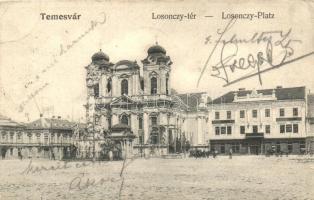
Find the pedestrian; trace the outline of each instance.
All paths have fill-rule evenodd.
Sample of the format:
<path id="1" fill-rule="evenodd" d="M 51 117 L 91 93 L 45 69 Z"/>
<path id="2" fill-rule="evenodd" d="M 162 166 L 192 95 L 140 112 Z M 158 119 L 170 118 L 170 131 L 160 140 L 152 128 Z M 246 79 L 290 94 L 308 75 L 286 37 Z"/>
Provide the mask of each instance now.
<path id="1" fill-rule="evenodd" d="M 109 154 L 109 160 L 112 161 L 113 159 L 113 153 L 110 149 Z"/>
<path id="2" fill-rule="evenodd" d="M 18 156 L 21 161 L 23 158 L 22 154 L 20 149 L 18 149 Z"/>
<path id="3" fill-rule="evenodd" d="M 229 150 L 229 159 L 232 159 L 232 154 L 233 152 L 231 147 Z"/>
<path id="4" fill-rule="evenodd" d="M 52 152 L 51 157 L 52 155 L 52 160 L 55 160 L 55 155 L 53 151 Z"/>
<path id="5" fill-rule="evenodd" d="M 216 150 L 213 150 L 213 157 L 215 160 L 216 156 Z"/>

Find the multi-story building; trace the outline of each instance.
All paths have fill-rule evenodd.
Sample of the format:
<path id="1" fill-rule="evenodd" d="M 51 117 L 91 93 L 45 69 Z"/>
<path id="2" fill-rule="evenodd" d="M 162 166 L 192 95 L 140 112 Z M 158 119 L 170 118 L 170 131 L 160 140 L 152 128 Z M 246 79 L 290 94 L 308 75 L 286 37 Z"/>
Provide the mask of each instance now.
<path id="1" fill-rule="evenodd" d="M 213 100 L 208 106 L 210 110 L 210 122 L 209 126 L 210 132 L 210 145 L 212 149 L 216 149 L 221 153 L 227 153 L 231 147 L 234 153 L 239 153 L 258 154 L 265 153 L 269 150 L 273 150 L 278 152 L 299 153 L 305 151 L 305 143 L 307 135 L 307 95 L 305 87 L 300 87 L 286 88 L 278 87 L 273 89 L 255 90 L 249 90 L 241 89 L 229 92 L 222 96 Z"/>
<path id="2" fill-rule="evenodd" d="M 137 153 L 147 153 L 162 154 L 174 152 L 181 150 L 186 142 L 193 142 L 193 145 L 207 145 L 206 138 L 202 137 L 206 134 L 206 122 L 208 114 L 206 108 L 207 94 L 202 94 L 180 95 L 172 94 L 171 84 L 171 68 L 172 62 L 165 49 L 157 44 L 148 49 L 146 58 L 142 60 L 142 67 L 135 61 L 123 60 L 114 64 L 109 61 L 109 56 L 100 51 L 92 56 L 92 62 L 86 67 L 87 73 L 86 79 L 87 87 L 87 94 L 86 115 L 89 138 L 94 141 L 100 141 L 92 148 L 97 152 L 101 151 L 101 144 L 109 134 L 112 139 L 112 127 L 123 127 L 127 126 L 135 138 L 132 145 Z M 191 102 L 198 102 L 193 104 L 191 107 Z"/>
<path id="3" fill-rule="evenodd" d="M 0 148 L 2 159 L 19 158 L 38 158 L 61 159 L 74 157 L 75 150 L 74 145 L 74 132 L 76 124 L 60 118 L 44 118 L 43 116 L 39 119 L 27 124 L 23 124 L 15 122 L 6 117 L 0 115 Z"/>

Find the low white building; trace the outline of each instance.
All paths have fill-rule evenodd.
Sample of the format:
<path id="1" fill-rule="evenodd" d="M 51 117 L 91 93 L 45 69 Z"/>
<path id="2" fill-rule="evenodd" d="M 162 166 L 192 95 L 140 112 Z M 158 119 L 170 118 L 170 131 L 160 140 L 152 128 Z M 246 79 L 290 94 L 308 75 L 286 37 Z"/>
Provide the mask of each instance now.
<path id="1" fill-rule="evenodd" d="M 2 159 L 29 158 L 35 159 L 40 158 L 55 159 L 60 160 L 66 158 L 74 158 L 76 150 L 74 146 L 74 131 L 76 124 L 60 118 L 46 118 L 42 116 L 39 119 L 27 124 L 19 123 L 13 121 L 9 118 L 0 115 L 0 150 Z"/>

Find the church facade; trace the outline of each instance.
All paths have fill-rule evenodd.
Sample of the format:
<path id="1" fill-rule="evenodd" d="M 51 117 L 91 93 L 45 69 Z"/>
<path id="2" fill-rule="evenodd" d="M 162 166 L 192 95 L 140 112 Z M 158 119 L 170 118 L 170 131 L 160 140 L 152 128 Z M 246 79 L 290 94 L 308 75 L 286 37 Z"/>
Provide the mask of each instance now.
<path id="1" fill-rule="evenodd" d="M 210 99 L 206 93 L 181 94 L 174 93 L 171 87 L 171 70 L 172 62 L 170 56 L 166 55 L 166 50 L 157 44 L 148 49 L 147 53 L 147 57 L 142 60 L 140 64 L 135 61 L 123 60 L 114 63 L 110 62 L 109 56 L 100 50 L 92 56 L 92 62 L 86 68 L 87 101 L 86 108 L 86 117 L 88 136 L 91 140 L 96 141 L 93 148 L 97 156 L 97 152 L 101 151 L 101 144 L 105 141 L 106 137 L 113 137 L 112 128 L 123 127 L 130 130 L 134 137 L 132 144 L 128 149 L 133 149 L 133 153 L 161 155 L 169 153 L 182 152 L 189 146 L 205 147 L 208 143 L 208 129 L 207 125 L 208 119 L 207 101 Z"/>

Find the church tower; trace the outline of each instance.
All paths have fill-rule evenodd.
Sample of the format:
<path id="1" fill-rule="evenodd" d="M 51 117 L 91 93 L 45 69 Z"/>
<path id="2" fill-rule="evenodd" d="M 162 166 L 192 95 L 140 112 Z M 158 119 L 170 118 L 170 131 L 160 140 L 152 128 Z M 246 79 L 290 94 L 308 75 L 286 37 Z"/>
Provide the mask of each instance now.
<path id="1" fill-rule="evenodd" d="M 149 48 L 147 52 L 148 54 L 146 58 L 142 61 L 143 65 L 143 79 L 144 83 L 142 83 L 142 86 L 144 91 L 144 95 L 171 95 L 170 82 L 171 77 L 170 75 L 172 62 L 169 56 L 166 55 L 166 50 L 157 43 L 155 45 Z"/>
<path id="2" fill-rule="evenodd" d="M 109 60 L 109 56 L 100 50 L 92 56 L 92 62 L 86 68 L 87 72 L 86 76 L 87 94 L 86 114 L 88 134 L 89 139 L 93 137 L 100 138 L 104 130 L 108 130 L 110 121 L 110 111 L 105 105 L 111 101 L 111 99 L 102 97 L 112 97 L 112 83 L 111 79 L 112 69 L 113 64 Z"/>
<path id="3" fill-rule="evenodd" d="M 171 95 L 171 88 L 170 84 L 171 76 L 171 66 L 172 62 L 169 56 L 166 55 L 166 50 L 161 46 L 157 43 L 150 47 L 147 52 L 147 57 L 142 61 L 143 65 L 143 79 L 141 85 L 143 92 L 143 100 L 144 104 L 143 109 L 143 124 L 144 140 L 143 138 L 145 144 L 160 145 L 167 143 L 169 123 L 171 123 L 170 119 L 173 115 L 171 109 L 172 102 Z"/>

